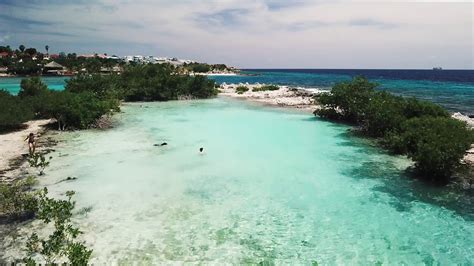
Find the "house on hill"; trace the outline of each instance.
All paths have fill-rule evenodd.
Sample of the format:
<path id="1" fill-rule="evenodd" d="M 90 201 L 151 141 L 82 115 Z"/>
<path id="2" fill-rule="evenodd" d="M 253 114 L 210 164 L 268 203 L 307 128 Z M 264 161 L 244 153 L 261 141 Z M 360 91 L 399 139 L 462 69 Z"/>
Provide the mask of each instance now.
<path id="1" fill-rule="evenodd" d="M 64 75 L 66 71 L 66 68 L 63 66 L 53 61 L 43 66 L 43 73 L 49 75 Z"/>

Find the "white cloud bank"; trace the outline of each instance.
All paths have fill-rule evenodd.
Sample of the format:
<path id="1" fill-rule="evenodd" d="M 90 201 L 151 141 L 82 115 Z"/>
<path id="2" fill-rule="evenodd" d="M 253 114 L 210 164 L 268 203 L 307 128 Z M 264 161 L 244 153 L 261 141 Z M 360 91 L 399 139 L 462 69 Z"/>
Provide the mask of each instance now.
<path id="1" fill-rule="evenodd" d="M 9 43 L 15 46 L 21 44 L 39 47 L 49 44 L 52 51 L 106 52 L 120 54 L 149 54 L 181 57 L 216 63 L 220 62 L 247 68 L 257 67 L 280 68 L 430 68 L 437 65 L 446 68 L 474 68 L 473 49 L 473 2 L 353 1 L 344 1 L 212 0 L 162 0 L 114 1 L 110 0 L 74 1 L 49 0 L 45 1 L 23 0 L 0 0 L 0 24 L 8 26 L 0 30 L 0 36 L 10 36 Z"/>

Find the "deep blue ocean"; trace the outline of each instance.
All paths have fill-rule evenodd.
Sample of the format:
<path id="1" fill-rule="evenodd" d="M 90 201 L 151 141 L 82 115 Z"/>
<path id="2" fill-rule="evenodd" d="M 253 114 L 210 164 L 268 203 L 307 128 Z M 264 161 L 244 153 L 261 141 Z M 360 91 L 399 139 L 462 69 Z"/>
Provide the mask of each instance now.
<path id="1" fill-rule="evenodd" d="M 441 105 L 453 112 L 459 112 L 470 115 L 474 114 L 474 70 L 444 70 L 440 71 L 430 70 L 354 70 L 332 69 L 247 69 L 242 72 L 243 76 L 217 76 L 213 77 L 217 82 L 236 83 L 244 82 L 253 83 L 269 83 L 292 86 L 325 89 L 330 89 L 336 82 L 347 81 L 356 76 L 362 75 L 379 84 L 379 89 L 389 91 L 395 94 L 407 97 L 415 97 L 432 101 Z"/>
<path id="2" fill-rule="evenodd" d="M 242 71 L 242 75 L 236 76 L 213 76 L 209 77 L 220 83 L 257 83 L 275 84 L 310 88 L 329 89 L 337 82 L 350 80 L 354 76 L 362 75 L 379 84 L 379 89 L 389 91 L 395 94 L 407 97 L 414 97 L 435 102 L 443 106 L 452 112 L 459 112 L 469 115 L 474 115 L 474 70 L 383 70 L 305 69 L 247 69 Z M 21 78 L 0 78 L 0 89 L 5 89 L 11 93 L 15 94 L 19 91 Z M 43 79 L 51 89 L 63 89 L 66 77 L 48 77 Z"/>

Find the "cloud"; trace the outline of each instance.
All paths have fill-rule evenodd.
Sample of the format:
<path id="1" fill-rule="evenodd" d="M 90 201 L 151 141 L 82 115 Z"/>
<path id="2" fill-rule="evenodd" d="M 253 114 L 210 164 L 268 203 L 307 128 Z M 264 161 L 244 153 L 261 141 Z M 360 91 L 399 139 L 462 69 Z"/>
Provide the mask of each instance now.
<path id="1" fill-rule="evenodd" d="M 333 26 L 336 24 L 332 23 L 333 24 L 322 21 L 308 21 L 306 22 L 299 22 L 293 23 L 287 26 L 287 29 L 290 31 L 302 31 L 319 27 L 327 27 L 333 25 Z"/>
<path id="2" fill-rule="evenodd" d="M 6 34 L 2 35 L 0 35 L 0 43 L 5 43 L 10 40 L 11 36 L 12 35 Z"/>
<path id="3" fill-rule="evenodd" d="M 54 24 L 53 22 L 38 20 L 31 19 L 27 18 L 23 18 L 15 16 L 12 16 L 4 14 L 0 14 L 0 21 L 1 21 L 3 25 L 8 25 L 13 28 L 20 27 L 42 26 L 49 26 Z"/>
<path id="4" fill-rule="evenodd" d="M 473 43 L 471 3 L 445 3 L 400 1 L 394 0 L 378 1 L 278 0 L 135 0 L 0 0 L 0 31 L 11 36 L 2 40 L 14 46 L 21 45 L 44 47 L 45 42 L 59 51 L 107 52 L 124 55 L 137 53 L 179 57 L 211 62 L 222 62 L 244 67 L 363 67 L 372 68 L 383 67 L 416 68 L 440 65 L 446 68 L 472 68 L 474 63 L 472 52 Z"/>
<path id="5" fill-rule="evenodd" d="M 391 23 L 380 21 L 368 18 L 364 19 L 357 19 L 349 21 L 348 25 L 353 26 L 375 27 L 382 28 L 393 28 L 398 26 L 398 25 Z"/>
<path id="6" fill-rule="evenodd" d="M 195 18 L 196 22 L 197 22 L 203 26 L 220 27 L 228 27 L 239 26 L 244 23 L 245 17 L 249 15 L 250 11 L 246 9 L 240 8 L 233 9 L 225 9 L 210 13 L 201 13 L 197 14 Z"/>

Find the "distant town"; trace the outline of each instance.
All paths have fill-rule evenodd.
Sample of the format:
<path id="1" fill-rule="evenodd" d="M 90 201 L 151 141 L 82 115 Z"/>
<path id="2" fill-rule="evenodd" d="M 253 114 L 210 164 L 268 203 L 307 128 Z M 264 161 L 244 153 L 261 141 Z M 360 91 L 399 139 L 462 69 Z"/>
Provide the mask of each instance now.
<path id="1" fill-rule="evenodd" d="M 188 74 L 235 74 L 239 70 L 233 67 L 229 67 L 224 64 L 213 64 L 201 63 L 194 60 L 185 59 L 181 59 L 174 57 L 165 57 L 134 55 L 121 56 L 95 53 L 94 54 L 58 53 L 49 53 L 49 46 L 45 45 L 45 53 L 41 52 L 35 48 L 27 48 L 21 44 L 16 50 L 8 46 L 0 46 L 0 77 L 17 76 L 43 75 L 54 76 L 71 76 L 82 72 L 87 73 L 121 73 L 126 65 L 134 64 L 169 64 L 177 68 L 177 73 Z"/>

